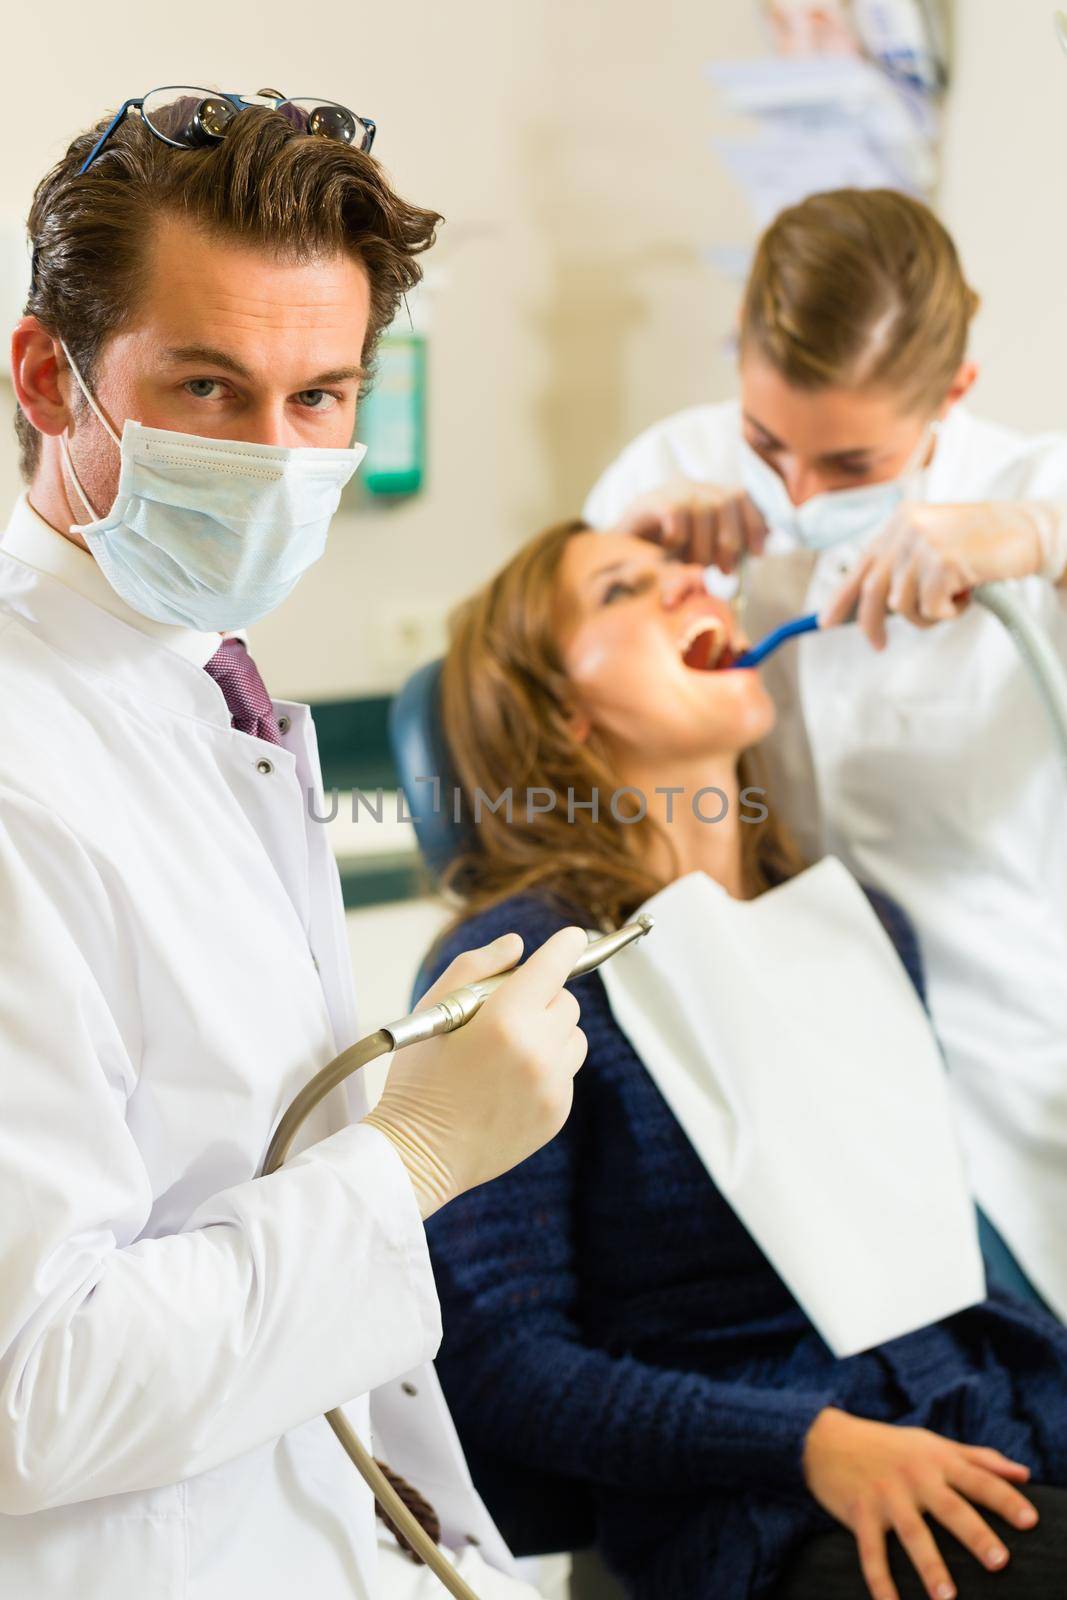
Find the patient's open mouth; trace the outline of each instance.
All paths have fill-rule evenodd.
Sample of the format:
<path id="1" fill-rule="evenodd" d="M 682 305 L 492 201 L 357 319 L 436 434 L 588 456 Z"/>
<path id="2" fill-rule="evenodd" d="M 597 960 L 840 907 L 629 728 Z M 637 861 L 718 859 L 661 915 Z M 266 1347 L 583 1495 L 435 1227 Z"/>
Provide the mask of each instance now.
<path id="1" fill-rule="evenodd" d="M 700 671 L 713 671 L 726 669 L 731 666 L 736 658 L 736 653 L 729 644 L 724 624 L 716 615 L 706 615 L 694 619 L 679 642 L 679 648 L 683 662 L 689 668 Z"/>

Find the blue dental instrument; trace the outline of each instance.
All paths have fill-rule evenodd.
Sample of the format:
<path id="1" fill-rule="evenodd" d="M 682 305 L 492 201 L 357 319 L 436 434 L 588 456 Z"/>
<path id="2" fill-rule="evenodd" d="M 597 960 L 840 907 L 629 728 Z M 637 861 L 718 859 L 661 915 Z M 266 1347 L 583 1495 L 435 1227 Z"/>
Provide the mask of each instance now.
<path id="1" fill-rule="evenodd" d="M 1040 693 L 1052 724 L 1054 735 L 1063 757 L 1067 762 L 1067 673 L 1051 642 L 1010 583 L 989 582 L 973 589 L 974 600 L 996 615 L 1011 636 Z M 819 629 L 818 613 L 812 613 L 793 619 L 774 630 L 732 663 L 732 670 L 756 667 L 789 639 Z"/>
<path id="2" fill-rule="evenodd" d="M 757 644 L 739 656 L 731 665 L 734 669 L 755 667 L 760 664 L 782 644 L 791 638 L 810 632 L 817 631 L 819 627 L 818 613 L 812 613 L 794 619 L 778 627 Z"/>

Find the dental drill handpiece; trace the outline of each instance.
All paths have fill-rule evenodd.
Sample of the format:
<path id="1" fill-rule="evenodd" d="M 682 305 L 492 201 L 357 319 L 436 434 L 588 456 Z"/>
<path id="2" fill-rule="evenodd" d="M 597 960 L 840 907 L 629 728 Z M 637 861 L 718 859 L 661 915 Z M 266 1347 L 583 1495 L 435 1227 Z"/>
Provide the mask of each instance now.
<path id="1" fill-rule="evenodd" d="M 514 969 L 453 990 L 435 1004 L 382 1028 L 353 1045 L 317 1074 L 296 1096 L 278 1124 L 260 1172 L 265 1176 L 281 1166 L 302 1123 L 323 1098 L 348 1077 L 372 1061 L 415 1042 L 457 1029 L 469 1021 Z M 413 1515 L 363 1443 L 340 1407 L 324 1415 L 340 1444 L 394 1527 L 455 1600 L 479 1600 L 474 1592 Z M 649 932 L 653 925 L 652 916 L 640 914 L 630 923 L 604 936 L 590 935 L 589 944 L 570 971 L 569 978 L 580 977 Z"/>
<path id="2" fill-rule="evenodd" d="M 397 1022 L 386 1025 L 385 1031 L 391 1035 L 396 1049 L 456 1029 L 472 1019 L 484 1003 L 506 980 L 510 973 L 503 972 L 452 991 L 426 1010 L 413 1013 Z M 633 921 L 606 935 L 590 936 L 590 942 L 571 970 L 570 979 L 583 975 L 645 935 L 653 925 L 653 918 L 642 913 Z"/>
<path id="3" fill-rule="evenodd" d="M 285 1161 L 299 1127 L 322 1099 L 353 1073 L 379 1057 L 437 1035 L 451 1032 L 469 1022 L 514 969 L 509 969 L 446 994 L 434 1004 L 388 1024 L 344 1051 L 311 1079 L 293 1099 L 275 1129 L 260 1173 L 270 1174 Z M 641 913 L 634 921 L 604 935 L 589 934 L 589 944 L 570 971 L 569 980 L 581 976 L 645 935 L 653 927 L 653 917 Z"/>

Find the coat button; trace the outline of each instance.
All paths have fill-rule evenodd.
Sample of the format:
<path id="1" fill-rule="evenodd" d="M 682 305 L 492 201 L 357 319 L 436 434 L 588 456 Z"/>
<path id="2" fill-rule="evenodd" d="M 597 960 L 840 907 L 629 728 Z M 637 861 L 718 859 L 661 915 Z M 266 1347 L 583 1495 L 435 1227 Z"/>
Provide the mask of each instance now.
<path id="1" fill-rule="evenodd" d="M 274 770 L 274 764 L 268 759 L 262 758 L 256 762 L 256 771 L 262 775 L 270 775 Z"/>
<path id="2" fill-rule="evenodd" d="M 405 1381 L 401 1385 L 402 1392 L 407 1396 L 411 1397 L 415 1397 L 418 1392 L 414 1384 Z"/>
<path id="3" fill-rule="evenodd" d="M 476 1536 L 469 1533 L 465 1535 L 466 1543 L 471 1546 L 475 1547 L 479 1547 L 481 1543 L 480 1539 Z"/>
<path id="4" fill-rule="evenodd" d="M 291 726 L 291 722 L 288 716 L 283 715 L 278 720 L 278 727 L 281 734 L 286 734 Z"/>

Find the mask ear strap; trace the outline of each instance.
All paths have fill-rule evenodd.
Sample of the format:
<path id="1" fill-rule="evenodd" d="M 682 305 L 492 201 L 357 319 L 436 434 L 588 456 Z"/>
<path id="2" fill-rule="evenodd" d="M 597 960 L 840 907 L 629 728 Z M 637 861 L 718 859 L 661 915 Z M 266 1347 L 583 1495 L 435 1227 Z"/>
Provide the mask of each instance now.
<path id="1" fill-rule="evenodd" d="M 83 395 L 94 414 L 115 444 L 121 448 L 121 441 L 86 384 L 64 341 L 60 338 L 59 342 L 69 365 L 71 371 Z"/>
<path id="2" fill-rule="evenodd" d="M 81 484 L 70 455 L 67 436 L 65 432 L 60 436 L 59 443 L 62 462 L 66 470 L 69 482 L 88 515 L 89 523 L 97 521 L 98 517 Z"/>
<path id="3" fill-rule="evenodd" d="M 942 424 L 940 419 L 933 418 L 924 430 L 909 462 L 900 474 L 900 481 L 906 485 L 912 485 L 926 473 L 928 463 L 927 458 L 935 453 Z"/>

